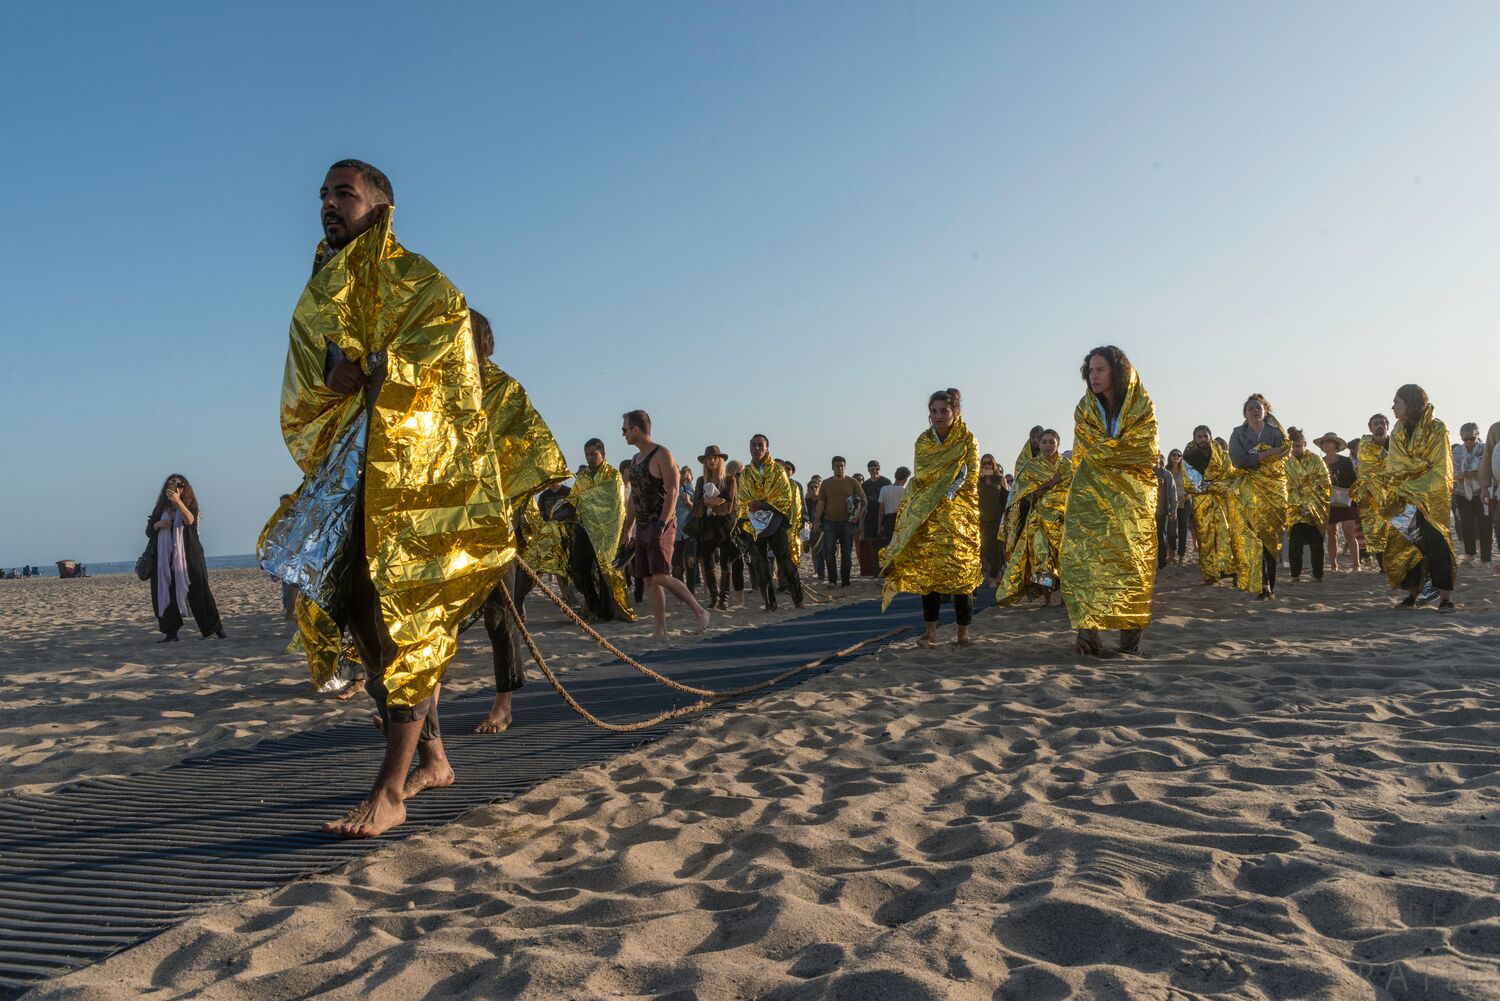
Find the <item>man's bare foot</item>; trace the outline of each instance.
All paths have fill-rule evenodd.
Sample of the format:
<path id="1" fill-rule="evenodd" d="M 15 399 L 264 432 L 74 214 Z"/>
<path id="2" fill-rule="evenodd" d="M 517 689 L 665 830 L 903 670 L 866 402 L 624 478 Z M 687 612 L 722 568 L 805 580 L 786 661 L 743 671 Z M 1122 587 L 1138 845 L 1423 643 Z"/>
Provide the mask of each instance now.
<path id="1" fill-rule="evenodd" d="M 455 775 L 446 759 L 432 764 L 421 764 L 409 774 L 404 784 L 402 793 L 403 799 L 408 799 L 427 789 L 443 788 L 455 784 Z"/>
<path id="2" fill-rule="evenodd" d="M 497 734 L 505 732 L 510 726 L 513 721 L 513 714 L 508 710 L 496 711 L 492 709 L 490 713 L 476 728 L 474 732 L 481 734 Z"/>
<path id="3" fill-rule="evenodd" d="M 383 734 L 385 731 L 385 724 L 383 718 L 377 713 L 372 716 L 372 723 L 375 728 Z"/>
<path id="4" fill-rule="evenodd" d="M 406 821 L 406 811 L 403 802 L 377 794 L 335 821 L 331 821 L 322 825 L 322 831 L 336 834 L 343 838 L 354 839 L 376 837 Z"/>
<path id="5" fill-rule="evenodd" d="M 700 608 L 697 614 L 698 623 L 697 628 L 693 631 L 695 635 L 704 633 L 710 621 L 710 614 L 706 608 Z"/>
<path id="6" fill-rule="evenodd" d="M 357 679 L 334 696 L 334 699 L 338 701 L 348 701 L 364 691 L 365 684 L 363 679 Z"/>
<path id="7" fill-rule="evenodd" d="M 653 640 L 663 644 L 670 644 L 670 639 L 669 634 L 664 631 L 657 631 L 652 634 Z"/>

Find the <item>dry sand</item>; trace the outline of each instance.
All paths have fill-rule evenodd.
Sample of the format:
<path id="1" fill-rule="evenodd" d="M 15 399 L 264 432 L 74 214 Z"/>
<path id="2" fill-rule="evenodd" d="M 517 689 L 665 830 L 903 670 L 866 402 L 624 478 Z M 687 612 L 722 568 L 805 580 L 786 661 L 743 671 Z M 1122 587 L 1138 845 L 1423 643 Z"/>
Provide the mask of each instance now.
<path id="1" fill-rule="evenodd" d="M 216 908 L 132 950 L 39 988 L 42 998 L 594 998 L 1158 998 L 1500 998 L 1500 577 L 1461 570 L 1458 616 L 1397 612 L 1373 573 L 1289 586 L 1274 604 L 1201 585 L 1191 569 L 1165 573 L 1144 659 L 1078 662 L 1060 608 L 988 612 L 976 621 L 976 646 L 925 651 L 903 644 L 756 703 L 751 711 L 709 717 L 663 741 L 388 848 L 340 871 Z M 7 666 L 3 699 L 31 707 L 26 733 L 3 731 L 8 785 L 56 781 L 83 744 L 40 720 L 93 721 L 87 771 L 160 764 L 193 749 L 255 738 L 355 710 L 301 696 L 293 659 L 267 650 L 281 627 L 245 621 L 266 602 L 249 576 L 225 584 L 231 643 L 185 641 L 175 660 L 145 646 L 139 609 L 115 609 L 132 585 L 108 581 L 70 629 L 57 624 L 63 605 L 22 590 L 40 623 L 22 638 L 22 670 Z M 149 739 L 129 736 L 145 717 L 172 709 L 194 716 L 148 722 Z M 469 644 L 467 677 L 485 680 L 481 644 Z M 158 689 L 143 701 L 126 697 L 132 683 Z M 53 713 L 60 684 L 70 703 Z"/>

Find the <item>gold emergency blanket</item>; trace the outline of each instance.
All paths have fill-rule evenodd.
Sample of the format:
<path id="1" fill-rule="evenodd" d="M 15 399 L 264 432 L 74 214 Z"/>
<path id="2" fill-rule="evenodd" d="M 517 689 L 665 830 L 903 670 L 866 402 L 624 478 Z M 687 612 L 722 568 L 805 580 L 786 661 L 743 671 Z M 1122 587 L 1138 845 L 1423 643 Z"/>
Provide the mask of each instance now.
<path id="1" fill-rule="evenodd" d="M 754 536 L 749 520 L 750 504 L 754 501 L 762 501 L 785 518 L 789 541 L 799 532 L 802 503 L 785 469 L 767 453 L 763 465 L 747 464 L 739 472 L 737 490 L 736 522 L 740 530 Z M 794 549 L 794 559 L 798 551 Z"/>
<path id="2" fill-rule="evenodd" d="M 550 573 L 566 579 L 570 572 L 569 548 L 571 541 L 572 521 L 556 521 L 542 518 L 537 495 L 533 494 L 525 502 L 523 517 L 525 536 L 523 557 L 528 565 L 539 574 Z"/>
<path id="3" fill-rule="evenodd" d="M 519 511 L 527 499 L 543 489 L 568 479 L 571 473 L 563 454 L 546 422 L 536 410 L 523 386 L 490 360 L 483 361 L 483 405 L 489 425 L 504 497 L 513 516 Z"/>
<path id="4" fill-rule="evenodd" d="M 1203 473 L 1185 466 L 1185 486 L 1192 499 L 1192 509 L 1198 544 L 1200 572 L 1205 582 L 1212 584 L 1226 576 L 1235 574 L 1237 569 L 1229 517 L 1229 492 L 1233 469 L 1227 450 L 1215 441 L 1210 441 L 1211 457 Z"/>
<path id="5" fill-rule="evenodd" d="M 1049 483 L 1047 491 L 1032 501 L 1025 520 L 1006 550 L 1007 563 L 997 593 L 997 604 L 1010 605 L 1024 597 L 1032 587 L 1056 591 L 1059 578 L 1059 564 L 1068 494 L 1072 479 L 1072 466 L 1069 460 L 1059 454 L 1050 459 L 1040 455 L 1027 462 L 1015 481 L 1014 495 L 1022 498 Z"/>
<path id="6" fill-rule="evenodd" d="M 463 295 L 428 260 L 401 247 L 392 233 L 392 210 L 386 209 L 380 222 L 350 243 L 310 278 L 294 310 L 280 406 L 283 437 L 306 478 L 294 499 L 277 512 L 261 536 L 263 566 L 295 545 L 324 551 L 326 562 L 363 558 L 379 599 L 380 613 L 397 653 L 382 674 L 392 706 L 414 706 L 429 697 L 455 653 L 458 625 L 489 594 L 514 549 L 506 502 L 481 396 L 480 372 Z M 300 532 L 300 540 L 277 530 L 279 522 L 305 514 L 332 500 L 307 495 L 325 461 L 343 461 L 351 454 L 358 460 L 364 552 L 347 552 L 352 521 Z M 365 393 L 339 394 L 324 386 L 324 366 L 330 342 L 368 374 L 383 364 L 385 374 L 369 416 L 368 431 L 352 453 L 335 449 L 365 417 Z M 336 612 L 319 617 L 299 604 L 299 619 L 317 683 Z M 320 245 L 316 261 L 326 258 L 327 248 Z"/>
<path id="7" fill-rule="evenodd" d="M 1262 458 L 1256 469 L 1234 468 L 1230 494 L 1230 525 L 1238 567 L 1237 586 L 1246 593 L 1259 594 L 1263 584 L 1263 553 L 1269 553 L 1273 559 L 1279 557 L 1287 524 L 1288 491 L 1287 486 L 1286 456 L 1273 459 Z M 1267 413 L 1264 422 L 1282 432 L 1282 445 L 1286 444 L 1285 431 L 1278 419 Z M 1264 453 L 1275 447 L 1264 443 L 1257 446 L 1257 452 Z"/>
<path id="8" fill-rule="evenodd" d="M 1012 488 L 1007 499 L 1007 504 L 1001 523 L 998 536 L 1006 556 L 1016 543 L 1021 527 L 1019 492 Z M 1029 439 L 1019 453 L 1012 471 L 1014 482 L 1018 484 L 1025 473 L 1026 467 L 1034 457 Z"/>
<path id="9" fill-rule="evenodd" d="M 961 417 L 957 418 L 943 441 L 932 428 L 922 433 L 915 442 L 914 472 L 903 493 L 889 544 L 880 553 L 883 611 L 897 593 L 971 594 L 982 582 L 978 484 L 979 456 L 977 442 Z"/>
<path id="10" fill-rule="evenodd" d="M 1357 478 L 1350 497 L 1359 507 L 1361 527 L 1368 552 L 1384 554 L 1391 525 L 1380 513 L 1386 505 L 1388 489 L 1383 476 L 1387 449 L 1367 436 L 1360 440 L 1357 451 Z"/>
<path id="11" fill-rule="evenodd" d="M 1389 449 L 1381 474 L 1386 502 L 1382 512 L 1388 521 L 1402 512 L 1407 505 L 1414 505 L 1431 527 L 1440 533 L 1456 570 L 1457 562 L 1449 521 L 1453 482 L 1451 445 L 1446 425 L 1433 416 L 1433 407 L 1429 404 L 1409 435 L 1403 422 L 1397 422 L 1389 437 Z M 1393 529 L 1387 536 L 1382 565 L 1392 587 L 1400 587 L 1404 577 L 1423 560 L 1422 553 L 1404 533 Z"/>
<path id="12" fill-rule="evenodd" d="M 1157 558 L 1156 512 L 1158 486 L 1153 466 L 1159 453 L 1158 428 L 1153 404 L 1137 374 L 1133 372 L 1119 413 L 1117 434 L 1109 435 L 1099 400 L 1087 389 L 1075 410 L 1073 461 L 1074 473 L 1068 498 L 1059 573 L 1073 629 L 1141 629 L 1150 623 Z"/>
<path id="13" fill-rule="evenodd" d="M 1302 456 L 1290 455 L 1286 458 L 1287 486 L 1287 525 L 1303 523 L 1313 526 L 1322 534 L 1328 530 L 1331 500 L 1331 479 L 1323 457 L 1305 450 Z"/>
<path id="14" fill-rule="evenodd" d="M 594 549 L 597 566 L 619 616 L 626 621 L 635 621 L 635 615 L 629 599 L 624 573 L 614 565 L 625 521 L 625 491 L 623 479 L 613 466 L 606 461 L 596 470 L 584 469 L 578 473 L 567 501 L 576 508 L 578 521 L 583 527 Z"/>

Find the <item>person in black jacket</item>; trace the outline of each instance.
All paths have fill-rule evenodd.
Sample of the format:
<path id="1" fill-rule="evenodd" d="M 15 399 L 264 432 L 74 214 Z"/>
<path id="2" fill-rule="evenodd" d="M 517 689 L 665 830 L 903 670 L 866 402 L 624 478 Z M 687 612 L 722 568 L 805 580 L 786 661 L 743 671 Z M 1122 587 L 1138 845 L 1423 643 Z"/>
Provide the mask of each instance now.
<path id="1" fill-rule="evenodd" d="M 203 637 L 227 638 L 208 581 L 206 563 L 198 533 L 199 506 L 191 486 L 181 474 L 172 474 L 165 480 L 145 532 L 155 538 L 156 566 L 152 584 L 153 611 L 165 638 L 159 642 L 176 641 L 184 619 L 184 610 L 190 612 Z"/>

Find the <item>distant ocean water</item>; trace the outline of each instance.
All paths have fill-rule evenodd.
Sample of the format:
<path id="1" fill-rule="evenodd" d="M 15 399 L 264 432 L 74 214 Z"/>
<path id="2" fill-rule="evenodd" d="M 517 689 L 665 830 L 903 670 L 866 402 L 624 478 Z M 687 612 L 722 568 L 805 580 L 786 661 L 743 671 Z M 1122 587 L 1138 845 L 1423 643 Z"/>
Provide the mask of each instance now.
<path id="1" fill-rule="evenodd" d="M 208 570 L 255 568 L 258 564 L 253 553 L 242 555 L 214 556 L 205 557 Z M 88 576 L 98 576 L 134 573 L 135 561 L 111 562 L 91 563 L 83 561 Z M 40 576 L 58 578 L 57 565 L 53 564 L 39 566 Z M 0 566 L 0 573 L 8 573 L 11 567 L 7 566 Z M 21 570 L 18 564 L 15 569 Z"/>

